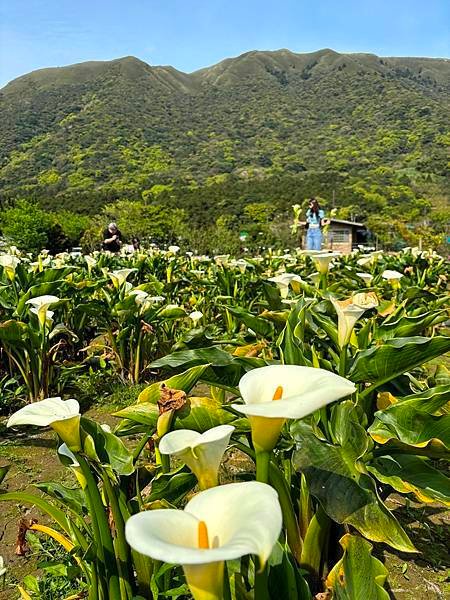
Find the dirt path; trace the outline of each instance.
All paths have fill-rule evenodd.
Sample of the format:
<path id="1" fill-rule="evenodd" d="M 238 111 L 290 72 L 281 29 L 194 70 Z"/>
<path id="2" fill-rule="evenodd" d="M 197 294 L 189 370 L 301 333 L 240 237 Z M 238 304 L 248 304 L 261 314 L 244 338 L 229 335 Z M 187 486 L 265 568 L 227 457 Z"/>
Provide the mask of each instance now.
<path id="1" fill-rule="evenodd" d="M 444 600 L 450 596 L 450 553 L 450 512 L 437 505 L 425 506 L 411 502 L 406 502 L 401 496 L 393 495 L 388 500 L 389 507 L 393 509 L 402 524 L 407 525 L 413 541 L 420 551 L 417 556 L 395 553 L 385 548 L 377 551 L 377 555 L 386 565 L 389 571 L 389 592 L 392 599 L 399 600 Z M 30 429 L 20 434 L 7 432 L 0 422 L 0 465 L 11 463 L 11 469 L 3 488 L 9 491 L 36 492 L 32 485 L 42 481 L 55 480 L 70 485 L 74 484 L 71 473 L 60 464 L 55 454 L 55 436 L 50 430 Z M 15 556 L 15 546 L 19 519 L 30 510 L 29 515 L 45 521 L 34 508 L 14 503 L 1 503 L 0 508 L 0 553 L 3 557 L 7 568 L 6 588 L 0 591 L 0 600 L 17 600 L 18 594 L 16 585 L 26 575 L 35 570 L 35 559 Z M 87 414 L 103 423 L 113 424 L 117 421 L 108 414 L 109 407 L 91 409 Z M 233 476 L 238 459 L 231 453 L 226 462 L 225 468 L 229 475 Z"/>

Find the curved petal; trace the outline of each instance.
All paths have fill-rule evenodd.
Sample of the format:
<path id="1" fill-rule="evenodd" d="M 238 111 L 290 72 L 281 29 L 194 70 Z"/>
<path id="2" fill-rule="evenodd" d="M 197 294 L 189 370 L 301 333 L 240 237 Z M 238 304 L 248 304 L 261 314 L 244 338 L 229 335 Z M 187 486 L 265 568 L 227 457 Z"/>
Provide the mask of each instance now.
<path id="1" fill-rule="evenodd" d="M 332 259 L 341 255 L 336 252 L 321 252 L 321 253 L 313 255 L 311 257 L 315 264 L 317 269 L 318 269 L 319 273 L 323 274 L 327 273 L 328 269 L 329 269 L 329 265 Z"/>
<path id="2" fill-rule="evenodd" d="M 247 482 L 230 484 L 209 489 L 196 495 L 186 506 L 184 511 L 166 509 L 143 512 L 132 516 L 126 523 L 126 538 L 131 547 L 145 555 L 167 562 L 185 565 L 204 564 L 237 558 L 249 554 L 257 554 L 262 562 L 266 561 L 281 531 L 282 521 L 281 510 L 276 492 L 268 485 L 257 482 Z M 198 527 L 200 520 L 206 524 L 210 549 L 198 549 Z"/>
<path id="3" fill-rule="evenodd" d="M 273 418 L 301 418 L 330 403 L 354 392 L 356 388 L 353 383 L 326 370 L 293 365 L 270 365 L 270 366 L 254 369 L 243 376 L 239 384 L 241 395 L 246 405 L 233 404 L 232 407 L 243 414 Z M 275 391 L 280 385 L 283 389 L 283 394 L 280 400 L 272 401 Z"/>
<path id="4" fill-rule="evenodd" d="M 79 464 L 74 454 L 69 448 L 66 443 L 64 443 L 59 446 L 57 450 L 58 454 L 63 456 L 71 460 L 72 462 L 71 466 L 75 467 L 79 467 Z"/>
<path id="5" fill-rule="evenodd" d="M 200 439 L 202 434 L 191 430 L 183 429 L 170 432 L 163 436 L 159 443 L 159 451 L 163 454 L 177 454 L 191 447 Z"/>
<path id="6" fill-rule="evenodd" d="M 10 417 L 7 423 L 7 427 L 30 424 L 30 425 L 47 426 L 54 422 L 70 419 L 80 414 L 78 401 L 74 399 L 64 401 L 59 397 L 45 399 L 41 401 L 26 406 L 20 409 Z"/>
<path id="7" fill-rule="evenodd" d="M 44 296 L 40 296 L 33 298 L 29 299 L 24 303 L 26 304 L 30 304 L 39 308 L 43 306 L 47 306 L 47 307 L 60 301 L 61 300 L 57 297 L 52 295 L 42 295 Z"/>
<path id="8" fill-rule="evenodd" d="M 189 316 L 195 325 L 203 316 L 203 313 L 200 311 L 194 311 L 189 314 Z"/>
<path id="9" fill-rule="evenodd" d="M 384 279 L 391 280 L 398 280 L 403 277 L 403 274 L 398 272 L 399 271 L 391 270 L 387 270 L 383 271 L 382 276 Z"/>
<path id="10" fill-rule="evenodd" d="M 133 549 L 154 559 L 177 564 L 200 564 L 210 560 L 203 560 L 205 555 L 208 551 L 198 549 L 198 519 L 192 515 L 180 510 L 172 509 L 161 509 L 141 512 L 130 517 L 126 522 L 125 533 L 127 541 Z M 194 555 L 198 560 L 191 563 Z"/>
<path id="11" fill-rule="evenodd" d="M 181 458 L 189 467 L 196 476 L 202 490 L 217 485 L 218 481 L 218 472 L 221 461 L 235 427 L 228 425 L 222 425 L 213 428 L 202 434 L 189 430 L 181 430 L 173 431 L 165 435 L 160 442 L 159 449 L 162 454 L 173 454 Z"/>
<path id="12" fill-rule="evenodd" d="M 231 425 L 219 425 L 208 430 L 201 435 L 201 439 L 198 440 L 197 445 L 208 443 L 218 442 L 230 437 L 233 432 L 235 427 Z"/>
<path id="13" fill-rule="evenodd" d="M 225 560 L 239 557 L 248 554 L 254 554 L 258 555 L 262 563 L 266 562 L 280 533 L 282 525 L 282 515 L 277 493 L 271 486 L 253 480 L 252 482 L 234 483 L 212 488 L 196 495 L 188 503 L 185 508 L 185 512 L 192 514 L 207 524 L 209 534 L 210 546 L 219 546 L 210 550 L 211 556 L 210 560 Z"/>

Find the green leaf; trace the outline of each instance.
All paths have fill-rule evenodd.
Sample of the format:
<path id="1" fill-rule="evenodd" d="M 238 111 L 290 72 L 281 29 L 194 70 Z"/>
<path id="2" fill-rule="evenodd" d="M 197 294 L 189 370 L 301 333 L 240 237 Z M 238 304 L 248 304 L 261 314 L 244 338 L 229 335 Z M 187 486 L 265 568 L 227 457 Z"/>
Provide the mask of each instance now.
<path id="1" fill-rule="evenodd" d="M 311 366 L 311 361 L 305 357 L 304 351 L 305 349 L 303 342 L 295 336 L 289 319 L 276 344 L 279 345 L 282 356 L 283 363 L 285 364 L 305 366 Z"/>
<path id="2" fill-rule="evenodd" d="M 39 584 L 38 579 L 34 576 L 30 575 L 26 575 L 23 580 L 23 583 L 26 588 L 30 591 L 35 593 L 40 594 Z"/>
<path id="3" fill-rule="evenodd" d="M 372 546 L 368 541 L 358 536 L 347 534 L 341 538 L 340 543 L 344 551 L 343 557 L 333 568 L 329 574 L 326 581 L 327 588 L 332 590 L 334 600 L 389 600 L 389 594 L 382 587 L 387 579 L 388 571 L 382 563 L 371 554 Z"/>
<path id="4" fill-rule="evenodd" d="M 278 287 L 268 282 L 263 281 L 263 286 L 264 292 L 268 302 L 271 311 L 280 311 L 283 307 L 281 296 Z"/>
<path id="5" fill-rule="evenodd" d="M 290 313 L 289 317 L 286 324 L 277 341 L 282 357 L 283 363 L 304 366 L 312 366 L 311 361 L 305 356 L 306 346 L 305 348 L 304 338 L 303 323 L 306 321 L 308 305 L 302 298 Z"/>
<path id="6" fill-rule="evenodd" d="M 89 419 L 82 417 L 81 422 L 82 429 L 87 435 L 85 440 L 92 440 L 95 451 L 90 453 L 94 458 L 96 455 L 103 465 L 110 465 L 113 470 L 120 475 L 129 475 L 134 472 L 133 459 L 133 455 L 127 448 L 119 437 L 105 430 L 97 423 Z"/>
<path id="7" fill-rule="evenodd" d="M 274 599 L 277 598 L 285 600 L 311 600 L 312 597 L 308 585 L 302 576 L 293 558 L 288 549 L 277 541 L 268 560 L 269 570 L 268 585 L 270 597 Z"/>
<path id="8" fill-rule="evenodd" d="M 374 416 L 374 421 L 368 430 L 373 439 L 380 444 L 389 443 L 406 451 L 411 451 L 412 447 L 418 449 L 423 449 L 424 453 L 430 456 L 440 457 L 448 455 L 450 451 L 450 415 L 446 414 L 438 416 L 433 415 L 447 400 L 448 389 L 438 394 L 433 394 L 430 389 L 426 392 L 410 399 L 398 402 L 381 411 L 377 411 Z M 413 450 L 413 454 L 419 453 Z"/>
<path id="9" fill-rule="evenodd" d="M 157 316 L 166 319 L 177 319 L 186 317 L 187 315 L 186 311 L 182 308 L 178 306 L 173 306 L 169 305 L 162 308 L 157 314 Z"/>
<path id="10" fill-rule="evenodd" d="M 450 508 L 450 479 L 432 467 L 424 457 L 401 454 L 376 457 L 371 463 L 367 465 L 367 469 L 381 482 L 389 485 L 399 492 L 404 494 L 413 493 L 421 502 L 428 503 L 439 502 Z"/>
<path id="11" fill-rule="evenodd" d="M 53 340 L 56 337 L 60 335 L 65 335 L 69 338 L 72 343 L 78 342 L 79 340 L 78 336 L 73 332 L 66 327 L 63 323 L 58 323 L 53 329 L 50 333 L 48 337 L 49 340 Z"/>
<path id="12" fill-rule="evenodd" d="M 209 366 L 209 364 L 205 364 L 203 365 L 195 366 L 182 373 L 173 376 L 161 382 L 157 382 L 152 384 L 146 388 L 139 394 L 137 402 L 140 403 L 146 403 L 148 402 L 156 404 L 160 397 L 162 384 L 172 389 L 182 390 L 188 394 L 201 377 Z"/>
<path id="13" fill-rule="evenodd" d="M 375 483 L 367 474 L 359 461 L 362 449 L 369 446 L 369 441 L 363 442 L 360 438 L 367 435 L 361 426 L 355 427 L 349 423 L 349 428 L 353 429 L 353 434 L 347 434 L 346 439 L 354 441 L 343 446 L 333 445 L 315 436 L 311 426 L 303 421 L 298 421 L 292 425 L 291 432 L 298 445 L 293 457 L 294 467 L 305 474 L 310 493 L 318 499 L 326 513 L 337 522 L 352 525 L 366 537 L 374 541 L 384 542 L 401 551 L 412 552 L 416 551 L 408 537 L 396 519 L 385 506 L 377 495 Z"/>
<path id="14" fill-rule="evenodd" d="M 227 306 L 227 310 L 230 312 L 249 328 L 258 334 L 263 337 L 268 337 L 271 333 L 273 328 L 271 324 L 266 320 L 257 316 L 253 315 L 244 309 L 239 307 L 235 307 Z"/>
<path id="15" fill-rule="evenodd" d="M 114 413 L 113 416 L 116 417 L 124 418 L 143 425 L 148 426 L 152 429 L 156 429 L 156 425 L 159 415 L 159 408 L 155 403 L 149 402 L 142 402 L 138 404 L 129 406 Z"/>
<path id="16" fill-rule="evenodd" d="M 329 317 L 317 311 L 313 311 L 310 315 L 319 326 L 319 327 L 323 329 L 327 335 L 333 342 L 336 346 L 338 343 L 338 333 L 337 326 L 333 320 Z"/>
<path id="17" fill-rule="evenodd" d="M 265 359 L 254 357 L 237 357 L 217 347 L 206 348 L 177 351 L 153 362 L 149 366 L 153 368 L 157 367 L 188 368 L 197 365 L 202 365 L 209 364 L 209 367 L 202 376 L 201 380 L 211 385 L 221 386 L 226 389 L 235 387 L 244 373 L 250 369 L 267 365 Z"/>
<path id="18" fill-rule="evenodd" d="M 437 386 L 429 388 L 424 391 L 398 399 L 399 402 L 403 403 L 408 402 L 408 406 L 414 408 L 423 412 L 427 412 L 431 414 L 436 413 L 450 401 L 450 387 L 447 383 L 443 382 L 437 385 Z"/>
<path id="19" fill-rule="evenodd" d="M 164 499 L 173 504 L 177 504 L 194 488 L 197 483 L 196 477 L 191 473 L 187 467 L 184 466 L 174 471 L 167 473 L 161 473 L 154 478 L 151 483 L 151 490 L 150 495 L 144 500 L 147 502 Z"/>
<path id="20" fill-rule="evenodd" d="M 25 309 L 26 301 L 29 299 L 44 295 L 55 295 L 59 297 L 61 293 L 61 289 L 65 286 L 65 282 L 62 280 L 51 280 L 53 281 L 44 282 L 31 286 L 20 298 L 19 302 L 18 302 L 16 311 L 18 315 L 22 315 Z M 54 272 L 59 270 L 46 270 L 42 272 L 44 273 L 48 272 L 48 277 L 50 278 L 54 276 Z"/>
<path id="21" fill-rule="evenodd" d="M 446 385 L 449 389 L 450 385 L 450 372 L 445 365 L 441 364 L 437 366 L 435 373 L 433 377 L 434 381 L 437 386 Z"/>
<path id="22" fill-rule="evenodd" d="M 450 348 L 450 338 L 441 336 L 431 338 L 421 337 L 410 337 L 387 340 L 384 344 L 362 351 L 357 354 L 349 372 L 349 378 L 355 382 L 371 382 L 375 384 L 362 393 L 364 394 L 371 390 L 420 365 L 447 352 Z"/>
<path id="23" fill-rule="evenodd" d="M 234 414 L 223 409 L 220 401 L 207 397 L 190 397 L 184 406 L 176 412 L 172 425 L 172 429 L 191 429 L 200 432 L 204 432 L 213 427 L 224 424 L 232 424 L 244 430 L 249 430 L 248 422 L 246 419 L 236 418 Z M 142 403 L 127 407 L 115 413 L 114 416 L 124 418 L 149 427 L 155 429 L 159 414 L 158 407 L 152 403 Z"/>
<path id="24" fill-rule="evenodd" d="M 202 433 L 213 427 L 224 424 L 232 424 L 238 427 L 244 425 L 244 428 L 248 430 L 249 428 L 247 419 L 241 418 L 237 418 L 234 414 L 223 409 L 220 401 L 207 397 L 190 397 L 186 405 L 176 412 L 173 429 L 191 429 Z"/>
<path id="25" fill-rule="evenodd" d="M 214 346 L 213 347 L 188 350 L 177 351 L 154 361 L 148 367 L 155 368 L 170 367 L 174 368 L 195 366 L 200 364 L 204 365 L 209 363 L 213 366 L 227 366 L 231 364 L 233 360 L 232 355 L 218 347 Z"/>
<path id="26" fill-rule="evenodd" d="M 0 324 L 0 339 L 8 343 L 12 343 L 16 342 L 23 341 L 28 331 L 28 327 L 27 324 L 20 321 L 12 320 L 8 320 Z"/>
<path id="27" fill-rule="evenodd" d="M 68 506 L 75 512 L 80 515 L 82 515 L 86 506 L 86 501 L 84 493 L 80 488 L 70 488 L 56 482 L 43 482 L 34 485 L 37 488 L 64 505 Z"/>
<path id="28" fill-rule="evenodd" d="M 385 322 L 374 330 L 374 335 L 376 339 L 387 339 L 420 335 L 426 328 L 437 324 L 443 322 L 448 318 L 445 310 L 439 310 L 412 316 L 410 315 L 404 315 L 393 321 Z"/>
<path id="29" fill-rule="evenodd" d="M 413 286 L 407 288 L 403 294 L 403 298 L 407 299 L 411 301 L 416 299 L 423 298 L 429 301 L 436 300 L 437 296 L 429 291 L 418 287 Z"/>
<path id="30" fill-rule="evenodd" d="M 64 513 L 58 508 L 41 497 L 26 493 L 20 492 L 7 492 L 9 493 L 0 494 L 0 501 L 9 501 L 24 504 L 34 505 L 52 518 L 66 533 L 70 535 L 70 527 L 67 519 Z"/>
<path id="31" fill-rule="evenodd" d="M 9 470 L 11 465 L 3 465 L 5 466 L 0 466 L 0 484 L 2 483 L 6 476 Z"/>

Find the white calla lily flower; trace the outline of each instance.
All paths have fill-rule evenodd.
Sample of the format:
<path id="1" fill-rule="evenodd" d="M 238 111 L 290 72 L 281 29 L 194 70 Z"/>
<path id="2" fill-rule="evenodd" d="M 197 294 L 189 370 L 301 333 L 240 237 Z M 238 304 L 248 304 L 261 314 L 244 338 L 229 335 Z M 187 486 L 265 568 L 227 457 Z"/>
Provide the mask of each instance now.
<path id="1" fill-rule="evenodd" d="M 126 268 L 108 272 L 108 274 L 116 288 L 120 288 L 126 281 L 129 275 L 138 270 L 135 268 Z"/>
<path id="2" fill-rule="evenodd" d="M 329 371 L 316 368 L 292 365 L 270 365 L 251 370 L 242 377 L 239 383 L 239 388 L 244 404 L 231 404 L 234 409 L 247 416 L 251 425 L 253 443 L 256 451 L 271 451 L 276 445 L 283 425 L 287 419 L 300 419 L 333 402 L 353 393 L 356 389 L 353 383 Z"/>
<path id="3" fill-rule="evenodd" d="M 149 300 L 149 294 L 143 290 L 136 289 L 132 289 L 134 290 L 129 291 L 128 295 L 134 297 L 134 299 L 136 303 L 141 308 L 144 312 L 151 303 Z"/>
<path id="4" fill-rule="evenodd" d="M 66 443 L 64 443 L 58 447 L 57 451 L 60 456 L 64 456 L 72 462 L 68 466 L 70 467 L 74 474 L 82 489 L 86 489 L 85 488 L 87 484 L 86 479 L 83 473 L 80 465 L 75 455 L 69 448 Z"/>
<path id="5" fill-rule="evenodd" d="M 298 299 L 284 299 L 280 302 L 285 305 L 290 307 L 294 306 L 298 303 Z"/>
<path id="6" fill-rule="evenodd" d="M 299 275 L 292 273 L 288 273 L 286 272 L 270 278 L 269 277 L 268 281 L 274 282 L 280 290 L 280 294 L 282 298 L 286 298 L 288 294 L 290 284 L 293 288 L 295 293 L 299 293 L 299 286 L 294 285 L 296 283 L 298 284 L 303 281 Z"/>
<path id="7" fill-rule="evenodd" d="M 320 282 L 320 274 L 319 272 L 315 272 L 309 275 L 310 280 L 311 279 L 315 286 L 318 286 Z"/>
<path id="8" fill-rule="evenodd" d="M 9 419 L 7 423 L 7 427 L 13 427 L 21 425 L 49 426 L 53 428 L 72 451 L 77 451 L 81 449 L 80 426 L 80 410 L 78 401 L 74 399 L 64 401 L 59 397 L 52 397 L 25 406 L 14 413 Z"/>
<path id="9" fill-rule="evenodd" d="M 50 327 L 53 321 L 54 311 L 47 309 L 45 312 L 45 324 L 49 327 Z M 30 307 L 30 312 L 37 315 L 40 320 L 42 318 L 41 317 L 43 313 L 42 309 L 40 313 L 38 308 L 34 307 L 32 307 L 31 309 Z"/>
<path id="10" fill-rule="evenodd" d="M 352 332 L 357 321 L 365 311 L 378 306 L 378 299 L 375 293 L 371 292 L 367 293 L 359 293 L 343 301 L 330 298 L 338 316 L 338 342 L 341 349 L 349 343 Z"/>
<path id="11" fill-rule="evenodd" d="M 171 253 L 175 254 L 179 252 L 180 248 L 180 247 L 176 245 L 172 245 L 168 247 L 168 251 Z"/>
<path id="12" fill-rule="evenodd" d="M 152 304 L 157 304 L 161 303 L 165 301 L 165 297 L 163 296 L 149 296 L 147 300 Z"/>
<path id="13" fill-rule="evenodd" d="M 208 489 L 197 494 L 188 502 L 183 510 L 167 509 L 146 511 L 131 516 L 126 523 L 126 539 L 133 549 L 154 559 L 182 565 L 194 600 L 222 600 L 223 593 L 224 562 L 250 554 L 258 555 L 261 566 L 265 564 L 281 531 L 282 515 L 277 493 L 268 484 L 253 482 L 233 483 Z"/>
<path id="14" fill-rule="evenodd" d="M 20 259 L 12 254 L 0 254 L 0 266 L 2 266 L 8 278 L 12 281 L 15 277 L 15 272 L 17 267 L 20 263 Z"/>
<path id="15" fill-rule="evenodd" d="M 52 295 L 44 295 L 38 297 L 32 298 L 26 301 L 25 304 L 32 305 L 30 306 L 36 310 L 31 311 L 38 315 L 39 322 L 43 328 L 48 318 L 47 313 L 50 306 L 59 302 L 61 300 L 57 297 Z"/>
<path id="16" fill-rule="evenodd" d="M 382 272 L 382 277 L 391 283 L 394 282 L 398 282 L 403 276 L 403 274 L 398 272 L 399 271 L 391 270 L 386 270 Z"/>
<path id="17" fill-rule="evenodd" d="M 325 275 L 329 270 L 331 261 L 337 257 L 341 254 L 337 252 L 320 252 L 322 253 L 310 255 L 318 271 L 321 275 Z"/>
<path id="18" fill-rule="evenodd" d="M 214 257 L 214 261 L 215 261 L 217 265 L 226 266 L 228 263 L 230 256 L 229 254 L 226 254 L 222 255 L 215 255 Z"/>
<path id="19" fill-rule="evenodd" d="M 357 272 L 356 275 L 361 278 L 365 282 L 367 286 L 371 286 L 370 285 L 373 279 L 373 275 L 370 274 L 365 272 Z"/>
<path id="20" fill-rule="evenodd" d="M 84 255 L 84 259 L 86 263 L 88 268 L 88 272 L 90 273 L 92 269 L 97 263 L 96 259 L 90 255 Z"/>
<path id="21" fill-rule="evenodd" d="M 185 462 L 197 478 L 201 489 L 205 489 L 218 485 L 218 472 L 221 460 L 235 428 L 230 425 L 221 425 L 210 429 L 202 434 L 195 431 L 183 429 L 167 433 L 161 440 L 159 444 L 159 451 L 163 454 L 173 455 Z"/>
<path id="22" fill-rule="evenodd" d="M 382 251 L 375 251 L 368 254 L 363 255 L 357 260 L 357 264 L 360 266 L 366 266 L 374 264 L 383 253 Z"/>
<path id="23" fill-rule="evenodd" d="M 64 443 L 59 446 L 57 451 L 60 455 L 64 456 L 72 461 L 70 466 L 74 467 L 78 467 L 80 466 L 78 461 L 76 457 L 72 451 L 69 448 L 66 443 Z"/>
<path id="24" fill-rule="evenodd" d="M 234 268 L 237 267 L 241 273 L 245 273 L 246 269 L 251 266 L 249 262 L 244 259 L 237 259 L 239 260 L 232 259 L 229 264 Z"/>
<path id="25" fill-rule="evenodd" d="M 200 311 L 194 311 L 190 313 L 189 316 L 193 322 L 194 328 L 203 316 L 203 313 Z"/>

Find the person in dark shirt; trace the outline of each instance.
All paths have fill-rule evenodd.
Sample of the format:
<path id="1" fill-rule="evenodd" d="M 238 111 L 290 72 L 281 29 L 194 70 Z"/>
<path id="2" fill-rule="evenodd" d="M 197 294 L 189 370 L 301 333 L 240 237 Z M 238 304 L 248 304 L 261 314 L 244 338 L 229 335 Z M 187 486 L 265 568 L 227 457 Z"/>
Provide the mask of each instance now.
<path id="1" fill-rule="evenodd" d="M 112 252 L 119 252 L 121 247 L 122 239 L 122 235 L 115 222 L 111 222 L 105 230 L 103 234 L 103 249 Z"/>

